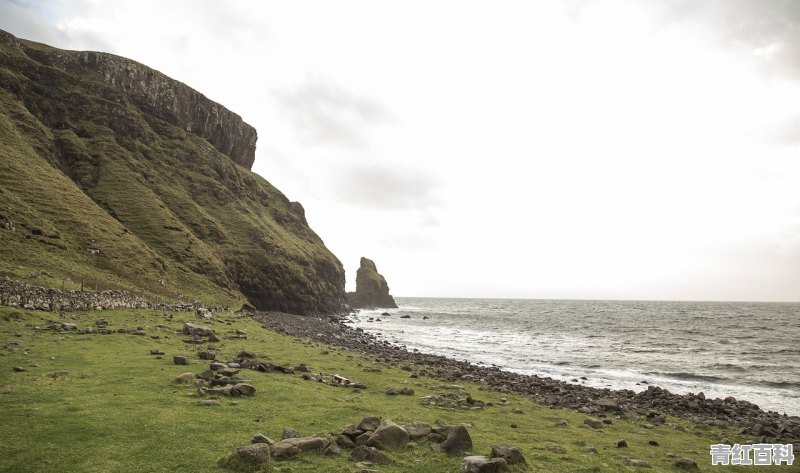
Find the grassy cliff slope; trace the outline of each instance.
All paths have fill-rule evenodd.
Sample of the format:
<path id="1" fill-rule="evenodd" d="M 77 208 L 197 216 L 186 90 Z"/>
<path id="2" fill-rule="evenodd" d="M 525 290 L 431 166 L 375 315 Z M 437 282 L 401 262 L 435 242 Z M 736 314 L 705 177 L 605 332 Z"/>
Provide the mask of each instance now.
<path id="1" fill-rule="evenodd" d="M 82 281 L 89 287 L 125 289 L 155 297 L 201 300 L 211 304 L 235 304 L 246 299 L 259 309 L 304 313 L 340 311 L 344 300 L 344 273 L 340 262 L 308 226 L 301 204 L 290 201 L 267 181 L 250 171 L 255 151 L 255 130 L 235 115 L 192 89 L 134 61 L 103 53 L 65 51 L 18 39 L 0 30 L 0 275 L 73 288 Z"/>

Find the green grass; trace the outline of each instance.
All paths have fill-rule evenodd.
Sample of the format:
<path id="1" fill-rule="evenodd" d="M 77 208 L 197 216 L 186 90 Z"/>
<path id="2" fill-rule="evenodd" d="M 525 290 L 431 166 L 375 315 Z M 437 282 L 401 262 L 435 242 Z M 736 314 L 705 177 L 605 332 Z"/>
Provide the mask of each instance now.
<path id="1" fill-rule="evenodd" d="M 754 440 L 711 427 L 699 427 L 674 419 L 652 430 L 640 426 L 646 421 L 633 415 L 596 431 L 582 425 L 585 415 L 570 411 L 549 409 L 521 396 L 508 395 L 509 405 L 496 405 L 480 410 L 447 410 L 422 406 L 419 397 L 448 390 L 447 384 L 432 378 L 411 379 L 400 367 L 380 366 L 367 355 L 326 347 L 267 331 L 253 320 L 220 313 L 211 324 L 220 335 L 244 329 L 247 340 L 221 340 L 218 359 L 231 359 L 238 350 L 247 349 L 274 363 L 294 365 L 305 362 L 314 372 L 335 373 L 369 383 L 363 392 L 303 380 L 299 374 L 245 372 L 258 391 L 253 398 L 224 399 L 220 406 L 198 407 L 191 387 L 171 383 L 175 376 L 185 371 L 201 372 L 208 364 L 195 358 L 189 366 L 174 366 L 171 357 L 175 354 L 195 354 L 199 347 L 184 344 L 183 337 L 172 332 L 195 317 L 181 313 L 170 319 L 160 312 L 136 311 L 83 312 L 61 315 L 0 308 L 0 430 L 0 472 L 157 472 L 225 471 L 217 461 L 258 432 L 278 440 L 284 427 L 292 427 L 304 435 L 336 435 L 342 427 L 372 414 L 401 424 L 416 420 L 432 423 L 441 418 L 451 423 L 470 422 L 475 454 L 488 454 L 492 444 L 505 443 L 522 448 L 531 470 L 513 467 L 512 471 L 594 472 L 639 471 L 623 463 L 627 456 L 649 461 L 654 466 L 646 471 L 676 471 L 665 453 L 696 459 L 702 471 L 740 471 L 732 467 L 710 467 L 708 447 L 722 438 L 748 444 Z M 426 439 L 408 449 L 389 453 L 396 463 L 378 469 L 385 472 L 456 472 L 462 459 L 432 452 Z M 310 453 L 291 460 L 273 463 L 271 471 L 311 472 L 316 471 L 349 472 L 358 471 L 346 455 L 331 457 Z M 148 335 L 87 335 L 40 330 L 48 320 L 73 321 L 83 328 L 102 316 L 110 319 L 110 329 L 144 327 Z M 465 382 L 461 384 L 474 398 L 497 403 L 503 394 Z M 415 396 L 386 396 L 385 388 L 407 384 L 416 390 Z M 167 352 L 162 360 L 148 354 L 152 347 Z M 587 454 L 581 443 L 597 447 L 597 455 Z M 762 467 L 757 471 L 788 471 L 787 467 Z M 629 449 L 616 449 L 616 441 L 626 438 Z M 381 373 L 362 371 L 367 367 L 381 367 Z M 23 373 L 11 371 L 16 364 L 27 368 Z M 568 419 L 569 426 L 557 427 L 559 419 Z M 67 376 L 54 376 L 57 370 L 69 370 Z M 659 447 L 648 446 L 649 439 L 659 441 Z M 687 432 L 674 429 L 680 424 Z"/>

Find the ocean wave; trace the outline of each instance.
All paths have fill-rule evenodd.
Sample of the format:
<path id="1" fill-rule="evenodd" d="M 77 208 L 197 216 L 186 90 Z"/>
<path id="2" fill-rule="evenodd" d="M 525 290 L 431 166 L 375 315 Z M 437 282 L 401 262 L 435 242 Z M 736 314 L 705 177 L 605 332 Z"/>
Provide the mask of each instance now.
<path id="1" fill-rule="evenodd" d="M 684 380 L 715 382 L 721 383 L 723 382 L 730 381 L 730 378 L 722 376 L 684 372 L 648 372 L 647 375 L 660 376 Z"/>

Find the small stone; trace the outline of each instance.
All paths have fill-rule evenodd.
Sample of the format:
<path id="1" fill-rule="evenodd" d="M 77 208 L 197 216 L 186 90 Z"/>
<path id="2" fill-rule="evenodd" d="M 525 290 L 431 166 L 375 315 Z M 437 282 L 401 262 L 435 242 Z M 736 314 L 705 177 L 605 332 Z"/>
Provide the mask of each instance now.
<path id="1" fill-rule="evenodd" d="M 628 444 L 627 444 L 626 440 L 622 439 L 620 441 L 619 439 L 616 445 L 617 448 L 628 448 Z"/>
<path id="2" fill-rule="evenodd" d="M 202 359 L 203 360 L 213 360 L 217 357 L 214 353 L 207 351 L 202 351 L 198 353 L 198 358 Z"/>
<path id="3" fill-rule="evenodd" d="M 19 366 L 13 366 L 13 368 L 12 368 L 14 372 L 23 372 L 27 370 L 23 367 Z"/>
<path id="4" fill-rule="evenodd" d="M 625 460 L 626 464 L 631 466 L 642 467 L 649 467 L 651 466 L 649 462 L 642 460 L 641 460 L 629 458 Z"/>
<path id="5" fill-rule="evenodd" d="M 519 427 L 518 426 L 516 423 L 511 423 L 510 427 L 515 429 Z"/>
<path id="6" fill-rule="evenodd" d="M 445 437 L 439 433 L 433 432 L 432 433 L 428 435 L 429 442 L 433 444 L 434 443 L 440 443 L 444 441 Z"/>
<path id="7" fill-rule="evenodd" d="M 284 428 L 283 432 L 282 433 L 282 439 L 300 438 L 302 436 L 295 429 L 289 428 Z"/>
<path id="8" fill-rule="evenodd" d="M 253 359 L 257 358 L 257 356 L 254 352 L 250 351 L 242 350 L 238 352 L 237 357 L 238 358 L 243 359 L 247 358 L 248 359 Z"/>
<path id="9" fill-rule="evenodd" d="M 698 465 L 694 460 L 687 458 L 680 458 L 674 462 L 674 466 L 681 469 L 690 470 L 695 469 L 699 469 Z"/>
<path id="10" fill-rule="evenodd" d="M 565 427 L 569 425 L 569 423 L 566 419 L 562 419 L 556 424 L 559 426 Z"/>
<path id="11" fill-rule="evenodd" d="M 231 389 L 231 394 L 235 396 L 245 396 L 249 397 L 254 395 L 257 389 L 253 386 L 245 383 L 240 383 L 235 385 Z"/>
<path id="12" fill-rule="evenodd" d="M 173 360 L 174 364 L 179 365 L 185 365 L 189 364 L 189 359 L 187 356 L 181 355 L 175 355 L 177 356 L 173 356 Z"/>
<path id="13" fill-rule="evenodd" d="M 303 438 L 287 438 L 280 441 L 271 446 L 273 456 L 277 459 L 289 458 L 294 456 L 301 452 L 306 452 L 316 450 L 322 450 L 328 447 L 329 443 L 326 439 L 319 437 L 307 437 Z"/>
<path id="14" fill-rule="evenodd" d="M 587 446 L 586 445 L 585 450 L 588 454 L 597 454 L 597 450 L 595 447 L 591 446 Z"/>
<path id="15" fill-rule="evenodd" d="M 608 418 L 604 419 L 603 418 L 602 422 L 607 425 L 609 425 L 613 424 L 613 420 Z"/>
<path id="16" fill-rule="evenodd" d="M 204 399 L 198 401 L 197 404 L 201 406 L 215 406 L 220 404 L 219 401 L 211 399 Z"/>
<path id="17" fill-rule="evenodd" d="M 659 443 L 657 441 L 653 440 L 649 440 L 648 443 L 648 445 L 653 446 L 659 446 Z"/>

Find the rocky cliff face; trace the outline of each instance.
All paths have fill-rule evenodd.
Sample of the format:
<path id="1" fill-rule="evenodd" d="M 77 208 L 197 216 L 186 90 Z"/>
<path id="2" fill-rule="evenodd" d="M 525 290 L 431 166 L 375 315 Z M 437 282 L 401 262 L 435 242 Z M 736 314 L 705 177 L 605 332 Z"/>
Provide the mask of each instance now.
<path id="1" fill-rule="evenodd" d="M 375 263 L 372 260 L 362 257 L 360 261 L 360 266 L 357 271 L 356 284 L 356 291 L 347 293 L 347 299 L 350 306 L 354 308 L 398 308 L 393 298 L 389 293 L 389 287 L 384 277 L 378 273 Z"/>
<path id="2" fill-rule="evenodd" d="M 255 155 L 256 132 L 237 115 L 185 85 L 139 63 L 106 53 L 66 51 L 19 39 L 0 30 L 0 266 L 0 274 L 23 280 L 33 274 L 44 274 L 58 286 L 65 280 L 175 299 L 201 300 L 209 304 L 234 306 L 247 300 L 260 309 L 303 313 L 341 312 L 345 303 L 343 266 L 308 226 L 302 205 L 291 201 L 261 177 L 249 171 Z"/>

